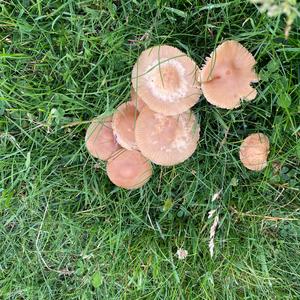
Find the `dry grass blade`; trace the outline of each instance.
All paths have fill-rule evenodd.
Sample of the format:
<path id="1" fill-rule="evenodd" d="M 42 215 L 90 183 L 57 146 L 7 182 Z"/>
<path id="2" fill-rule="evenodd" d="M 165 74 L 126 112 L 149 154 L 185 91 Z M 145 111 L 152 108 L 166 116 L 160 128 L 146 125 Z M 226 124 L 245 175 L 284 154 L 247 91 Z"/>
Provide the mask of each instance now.
<path id="1" fill-rule="evenodd" d="M 234 207 L 230 207 L 230 209 L 231 211 L 239 216 L 245 217 L 243 216 L 250 217 L 254 217 L 259 218 L 270 221 L 300 221 L 300 219 L 294 218 L 282 217 L 278 217 L 263 215 L 259 215 L 246 212 L 246 213 L 241 212 L 237 211 Z"/>

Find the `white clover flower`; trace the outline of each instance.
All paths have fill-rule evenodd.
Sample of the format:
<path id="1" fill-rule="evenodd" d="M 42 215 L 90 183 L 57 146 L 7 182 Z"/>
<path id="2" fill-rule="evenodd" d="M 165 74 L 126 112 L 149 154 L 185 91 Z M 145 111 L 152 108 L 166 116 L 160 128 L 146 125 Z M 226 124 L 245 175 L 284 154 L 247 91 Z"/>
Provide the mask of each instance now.
<path id="1" fill-rule="evenodd" d="M 179 260 L 182 260 L 186 258 L 188 254 L 188 251 L 184 249 L 180 248 L 179 248 L 176 253 L 176 256 L 177 254 Z"/>

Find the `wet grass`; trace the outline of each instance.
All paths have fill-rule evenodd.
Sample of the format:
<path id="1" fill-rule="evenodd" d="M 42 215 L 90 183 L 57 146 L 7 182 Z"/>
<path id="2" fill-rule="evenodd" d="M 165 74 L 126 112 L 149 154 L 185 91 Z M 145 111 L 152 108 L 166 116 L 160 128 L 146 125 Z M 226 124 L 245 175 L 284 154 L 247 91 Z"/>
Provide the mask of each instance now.
<path id="1" fill-rule="evenodd" d="M 300 223 L 299 144 L 300 20 L 296 20 L 288 40 L 284 39 L 284 18 L 269 18 L 244 1 L 166 1 L 83 1 L 18 0 L 0 2 L 0 170 L 1 174 L 0 197 L 0 299 L 300 299 Z M 213 107 L 202 97 L 194 109 L 201 125 L 201 139 L 196 153 L 186 163 L 170 168 L 155 167 L 154 176 L 144 188 L 134 191 L 125 191 L 112 185 L 105 174 L 105 165 L 90 157 L 84 148 L 85 122 L 100 114 L 109 112 L 129 98 L 131 69 L 140 52 L 150 46 L 166 42 L 186 52 L 200 65 L 217 44 L 225 39 L 237 39 L 255 55 L 261 80 L 257 86 L 258 98 L 236 110 L 228 111 Z M 261 173 L 248 172 L 238 160 L 238 150 L 241 140 L 250 133 L 258 131 L 269 136 L 271 145 L 268 167 Z M 215 240 L 215 255 L 211 259 L 208 248 L 209 233 L 213 220 L 207 218 L 209 211 L 218 207 L 220 221 Z M 179 261 L 175 254 L 180 246 L 188 251 L 188 258 Z M 212 196 L 221 189 L 221 197 L 212 203 Z"/>

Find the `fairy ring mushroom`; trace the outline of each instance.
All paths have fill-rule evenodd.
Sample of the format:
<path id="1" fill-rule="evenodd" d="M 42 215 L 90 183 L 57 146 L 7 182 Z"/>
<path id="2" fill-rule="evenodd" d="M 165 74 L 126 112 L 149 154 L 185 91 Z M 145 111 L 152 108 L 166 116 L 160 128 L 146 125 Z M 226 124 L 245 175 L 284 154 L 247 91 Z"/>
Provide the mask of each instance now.
<path id="1" fill-rule="evenodd" d="M 261 133 L 254 133 L 245 138 L 242 143 L 240 147 L 239 156 L 242 163 L 246 168 L 255 171 L 260 171 L 267 166 L 267 160 L 269 152 L 269 140 L 267 136 Z"/>
<path id="2" fill-rule="evenodd" d="M 201 91 L 199 82 L 196 80 L 199 75 L 199 69 L 195 62 L 184 53 L 177 48 L 167 45 L 162 45 L 149 48 L 142 52 L 133 68 L 132 75 L 132 86 L 136 92 L 143 100 L 151 110 L 166 115 L 176 115 L 188 110 L 198 102 Z"/>
<path id="3" fill-rule="evenodd" d="M 107 160 L 112 154 L 120 148 L 120 147 L 115 138 L 113 132 L 111 122 L 113 117 L 109 116 L 110 117 L 98 117 L 93 119 L 91 123 L 87 129 L 85 137 L 85 145 L 89 153 L 96 158 L 103 160 Z"/>
<path id="4" fill-rule="evenodd" d="M 253 68 L 256 62 L 251 53 L 243 46 L 238 42 L 230 40 L 224 42 L 216 48 L 206 60 L 205 64 L 202 68 L 200 74 L 201 88 L 204 95 L 208 102 L 220 108 L 231 109 L 239 107 L 241 103 L 241 100 L 251 101 L 256 97 L 257 93 L 256 89 L 251 86 L 251 83 L 258 82 L 258 77 Z"/>
<path id="5" fill-rule="evenodd" d="M 166 116 L 153 111 L 146 107 L 142 111 L 138 117 L 135 132 L 136 141 L 138 148 L 144 156 L 156 164 L 166 166 L 170 166 L 178 164 L 186 160 L 193 154 L 196 149 L 199 137 L 200 128 L 196 121 L 195 115 L 190 111 L 188 111 L 176 116 Z"/>
<path id="6" fill-rule="evenodd" d="M 150 178 L 152 174 L 152 168 L 151 164 L 140 152 L 136 150 L 131 150 L 121 149 L 115 153 L 108 161 L 107 166 L 107 174 L 112 183 L 120 187 L 127 189 L 136 189 L 144 185 Z"/>
<path id="7" fill-rule="evenodd" d="M 113 131 L 116 137 L 118 143 L 124 148 L 130 150 L 136 149 L 135 135 L 134 130 L 135 130 L 136 120 L 139 114 L 139 113 L 134 104 L 130 100 L 120 105 L 117 109 L 113 116 L 112 125 Z"/>

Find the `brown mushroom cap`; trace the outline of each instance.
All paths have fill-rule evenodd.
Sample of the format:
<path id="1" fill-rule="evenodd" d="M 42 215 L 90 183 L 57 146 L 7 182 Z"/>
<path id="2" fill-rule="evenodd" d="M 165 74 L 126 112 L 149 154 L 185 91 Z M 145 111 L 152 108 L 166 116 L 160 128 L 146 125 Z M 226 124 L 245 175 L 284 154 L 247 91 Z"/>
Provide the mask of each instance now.
<path id="1" fill-rule="evenodd" d="M 240 147 L 240 151 L 239 153 L 240 159 L 243 165 L 247 168 L 254 171 L 259 171 L 265 168 L 267 164 L 267 159 L 269 151 L 269 142 L 268 137 L 261 133 L 255 133 L 248 136 L 242 143 Z"/>
<path id="2" fill-rule="evenodd" d="M 188 111 L 176 116 L 167 116 L 154 112 L 147 107 L 145 107 L 140 114 L 137 121 L 135 133 L 137 145 L 142 154 L 153 162 L 159 165 L 170 166 L 175 165 L 184 161 L 192 155 L 196 149 L 199 138 L 199 133 L 200 129 L 195 117 L 191 111 Z"/>
<path id="3" fill-rule="evenodd" d="M 141 111 L 144 107 L 145 105 L 146 107 L 146 103 L 142 100 L 142 98 L 138 96 L 133 87 L 131 87 L 131 99 L 130 103 L 131 101 L 135 106 L 138 111 Z"/>
<path id="4" fill-rule="evenodd" d="M 165 45 L 150 48 L 142 52 L 133 68 L 132 75 L 132 85 L 137 93 L 150 108 L 152 110 L 167 115 L 176 115 L 186 111 L 198 102 L 201 92 L 199 83 L 196 80 L 199 74 L 199 69 L 194 61 L 177 48 Z"/>
<path id="5" fill-rule="evenodd" d="M 133 103 L 129 101 L 120 105 L 117 109 L 113 116 L 112 127 L 118 143 L 126 149 L 131 150 L 136 149 L 135 135 L 134 130 L 135 130 L 136 120 L 139 114 Z"/>
<path id="6" fill-rule="evenodd" d="M 87 129 L 85 139 L 85 144 L 88 151 L 91 155 L 102 160 L 106 160 L 116 151 L 120 148 L 114 136 L 111 124 L 112 117 L 107 117 L 103 118 L 99 117 L 94 119 Z"/>
<path id="7" fill-rule="evenodd" d="M 206 61 L 206 63 L 201 71 L 201 85 L 202 91 L 207 101 L 216 106 L 227 109 L 232 109 L 240 106 L 241 99 L 252 100 L 256 97 L 257 92 L 250 84 L 258 81 L 258 77 L 253 69 L 256 62 L 251 53 L 239 43 L 235 41 L 226 41 L 219 45 L 216 49 Z"/>
<path id="8" fill-rule="evenodd" d="M 128 189 L 135 189 L 140 187 L 144 185 L 150 178 L 152 174 L 152 168 L 151 164 L 139 151 L 133 150 L 128 150 L 122 149 L 114 153 L 115 154 L 108 160 L 107 167 L 107 173 L 110 180 L 116 185 L 123 188 Z"/>

